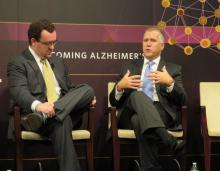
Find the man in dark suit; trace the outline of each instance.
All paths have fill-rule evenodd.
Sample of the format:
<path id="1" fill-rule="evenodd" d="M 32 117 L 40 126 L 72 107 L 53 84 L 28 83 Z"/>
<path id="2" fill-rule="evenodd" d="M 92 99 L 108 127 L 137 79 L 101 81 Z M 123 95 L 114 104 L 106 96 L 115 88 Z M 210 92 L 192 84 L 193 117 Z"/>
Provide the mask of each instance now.
<path id="1" fill-rule="evenodd" d="M 81 120 L 82 114 L 89 106 L 95 104 L 94 91 L 90 86 L 84 84 L 75 86 L 71 85 L 62 59 L 52 55 L 57 39 L 55 26 L 46 19 L 38 20 L 30 24 L 28 31 L 29 47 L 22 52 L 22 54 L 12 59 L 8 64 L 8 74 L 10 94 L 13 105 L 18 105 L 21 109 L 21 124 L 25 130 L 35 131 L 51 138 L 54 149 L 58 160 L 60 171 L 79 171 L 80 169 L 79 162 L 73 145 L 71 132 L 74 126 Z M 9 128 L 9 136 L 12 136 L 13 126 L 13 119 L 10 119 Z"/>
<path id="2" fill-rule="evenodd" d="M 164 37 L 160 30 L 156 28 L 149 28 L 144 32 L 143 39 L 143 56 L 137 60 L 133 60 L 128 62 L 123 65 L 115 86 L 110 95 L 110 103 L 118 109 L 119 127 L 124 128 L 133 128 L 138 141 L 141 159 L 141 171 L 161 171 L 162 169 L 158 160 L 158 151 L 160 148 L 167 149 L 175 155 L 182 150 L 184 146 L 184 141 L 176 139 L 167 132 L 167 128 L 177 127 L 179 123 L 180 111 L 181 107 L 185 102 L 186 97 L 182 82 L 181 66 L 166 62 L 161 59 L 161 53 L 164 48 Z"/>

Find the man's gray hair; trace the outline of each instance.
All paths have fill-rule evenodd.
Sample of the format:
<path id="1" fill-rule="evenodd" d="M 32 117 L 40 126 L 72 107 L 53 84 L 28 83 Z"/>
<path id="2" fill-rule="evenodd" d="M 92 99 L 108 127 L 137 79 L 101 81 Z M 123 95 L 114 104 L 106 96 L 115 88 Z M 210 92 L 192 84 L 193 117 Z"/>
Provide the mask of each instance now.
<path id="1" fill-rule="evenodd" d="M 159 39 L 162 44 L 163 42 L 164 44 L 165 40 L 163 33 L 160 31 L 162 30 L 157 27 L 150 27 L 146 29 L 144 33 L 145 34 L 147 32 L 155 31 L 159 33 Z"/>

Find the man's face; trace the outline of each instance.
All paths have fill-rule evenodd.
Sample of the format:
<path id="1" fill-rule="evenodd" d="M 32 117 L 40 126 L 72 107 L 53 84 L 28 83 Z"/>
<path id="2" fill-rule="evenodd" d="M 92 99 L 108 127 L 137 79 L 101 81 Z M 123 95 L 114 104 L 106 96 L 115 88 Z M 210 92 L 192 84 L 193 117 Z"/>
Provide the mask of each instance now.
<path id="1" fill-rule="evenodd" d="M 56 31 L 54 31 L 51 33 L 45 30 L 44 29 L 41 33 L 41 37 L 39 41 L 38 41 L 33 38 L 31 40 L 32 44 L 31 46 L 36 53 L 41 57 L 46 58 L 50 58 L 52 54 L 53 50 L 54 52 L 54 47 L 56 43 L 57 40 L 56 35 Z"/>
<path id="2" fill-rule="evenodd" d="M 143 37 L 143 52 L 146 58 L 150 60 L 152 60 L 158 57 L 163 49 L 164 47 L 164 43 L 161 42 L 160 37 L 160 33 L 156 31 L 152 30 L 153 31 L 146 31 Z"/>

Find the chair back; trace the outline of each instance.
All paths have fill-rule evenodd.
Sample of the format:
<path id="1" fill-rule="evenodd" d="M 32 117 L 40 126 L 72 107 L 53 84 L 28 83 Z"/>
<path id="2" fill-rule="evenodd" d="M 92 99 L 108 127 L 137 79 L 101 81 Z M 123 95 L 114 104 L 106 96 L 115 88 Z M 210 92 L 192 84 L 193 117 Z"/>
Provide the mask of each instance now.
<path id="1" fill-rule="evenodd" d="M 208 132 L 209 136 L 220 136 L 220 124 L 219 120 L 220 110 L 220 82 L 200 82 L 200 106 L 204 106 L 206 110 L 206 115 Z"/>
<path id="2" fill-rule="evenodd" d="M 109 96 L 115 85 L 115 82 L 108 82 L 108 107 L 112 107 L 109 100 Z"/>
<path id="3" fill-rule="evenodd" d="M 116 82 L 108 82 L 108 108 L 112 107 L 110 103 L 109 97 L 112 90 L 113 90 L 115 83 Z M 109 112 L 108 119 L 108 128 L 112 127 L 111 126 L 111 115 Z"/>

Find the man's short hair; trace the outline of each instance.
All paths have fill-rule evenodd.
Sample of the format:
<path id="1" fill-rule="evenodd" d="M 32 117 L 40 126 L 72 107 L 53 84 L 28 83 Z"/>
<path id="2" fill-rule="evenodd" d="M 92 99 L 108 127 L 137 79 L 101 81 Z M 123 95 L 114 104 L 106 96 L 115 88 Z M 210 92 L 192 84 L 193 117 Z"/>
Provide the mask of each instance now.
<path id="1" fill-rule="evenodd" d="M 31 44 L 31 39 L 33 38 L 37 40 L 38 41 L 40 41 L 41 36 L 41 32 L 44 30 L 45 30 L 51 33 L 55 30 L 55 28 L 54 24 L 49 21 L 46 19 L 39 19 L 41 20 L 37 20 L 31 23 L 28 30 L 28 38 L 30 46 Z"/>
<path id="2" fill-rule="evenodd" d="M 163 34 L 160 28 L 156 27 L 150 27 L 146 29 L 144 33 L 145 34 L 147 32 L 153 31 L 157 31 L 159 34 L 159 38 L 161 43 L 164 43 L 165 39 Z"/>

